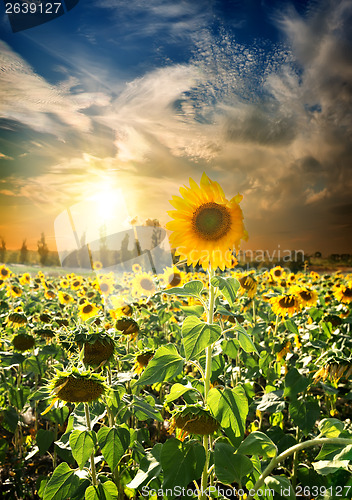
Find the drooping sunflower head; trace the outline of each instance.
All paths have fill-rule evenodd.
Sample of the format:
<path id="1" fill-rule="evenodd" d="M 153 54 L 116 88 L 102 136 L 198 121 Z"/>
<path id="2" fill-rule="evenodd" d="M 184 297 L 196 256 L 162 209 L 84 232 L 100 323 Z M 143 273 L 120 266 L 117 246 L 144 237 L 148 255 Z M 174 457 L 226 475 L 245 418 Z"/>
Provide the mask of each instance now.
<path id="1" fill-rule="evenodd" d="M 21 312 L 13 312 L 8 315 L 7 320 L 8 324 L 13 327 L 16 328 L 20 327 L 27 323 L 27 317 Z"/>
<path id="2" fill-rule="evenodd" d="M 70 303 L 73 302 L 74 299 L 73 298 L 70 294 L 67 293 L 62 291 L 59 291 L 58 294 L 58 299 L 61 304 L 65 305 Z"/>
<path id="3" fill-rule="evenodd" d="M 57 398 L 67 402 L 75 403 L 86 402 L 88 403 L 97 399 L 102 396 L 107 388 L 102 377 L 95 373 L 89 372 L 84 372 L 80 373 L 78 370 L 74 369 L 68 372 L 58 372 L 57 376 L 52 381 L 49 387 L 52 389 L 52 393 Z"/>
<path id="4" fill-rule="evenodd" d="M 93 366 L 98 366 L 104 362 L 109 361 L 113 356 L 115 348 L 115 342 L 109 333 L 104 330 L 92 333 L 79 329 L 74 338 L 75 342 L 81 346 L 83 345 L 83 361 L 86 365 Z"/>
<path id="5" fill-rule="evenodd" d="M 252 298 L 256 294 L 257 286 L 257 281 L 252 276 L 248 275 L 241 276 L 238 280 L 240 284 L 240 290 L 242 294 L 247 293 L 248 297 Z"/>
<path id="6" fill-rule="evenodd" d="M 170 243 L 176 250 L 176 255 L 186 258 L 188 266 L 200 263 L 205 270 L 210 266 L 215 269 L 219 267 L 223 270 L 232 266 L 232 250 L 239 247 L 240 240 L 247 239 L 248 235 L 244 227 L 242 211 L 239 204 L 243 196 L 238 195 L 231 199 L 227 200 L 222 189 L 218 183 L 209 179 L 204 172 L 199 186 L 190 178 L 190 187 L 179 188 L 182 197 L 174 196 L 170 202 L 176 209 L 167 213 L 174 219 L 165 226 L 173 232 L 170 236 Z"/>
<path id="7" fill-rule="evenodd" d="M 290 317 L 294 314 L 300 310 L 301 303 L 297 295 L 293 294 L 286 294 L 271 298 L 269 301 L 271 303 L 273 312 L 277 315 L 279 315 L 283 317 L 287 315 Z"/>
<path id="8" fill-rule="evenodd" d="M 135 362 L 134 367 L 133 365 L 132 371 L 140 375 L 153 357 L 154 355 L 154 351 L 148 350 L 149 351 L 140 352 L 140 353 L 136 355 Z"/>
<path id="9" fill-rule="evenodd" d="M 129 317 L 122 317 L 117 320 L 115 325 L 117 330 L 121 331 L 124 335 L 133 335 L 137 333 L 138 333 L 139 329 L 138 323 L 136 321 Z"/>
<path id="10" fill-rule="evenodd" d="M 196 405 L 190 405 L 176 411 L 173 415 L 171 427 L 169 431 L 171 433 L 176 428 L 180 429 L 184 433 L 202 435 L 210 435 L 217 431 L 220 425 L 218 421 L 212 416 L 208 410 Z"/>
<path id="11" fill-rule="evenodd" d="M 32 349 L 35 345 L 35 341 L 34 336 L 23 333 L 19 333 L 13 337 L 12 342 L 13 346 L 15 350 L 24 352 L 25 351 Z"/>

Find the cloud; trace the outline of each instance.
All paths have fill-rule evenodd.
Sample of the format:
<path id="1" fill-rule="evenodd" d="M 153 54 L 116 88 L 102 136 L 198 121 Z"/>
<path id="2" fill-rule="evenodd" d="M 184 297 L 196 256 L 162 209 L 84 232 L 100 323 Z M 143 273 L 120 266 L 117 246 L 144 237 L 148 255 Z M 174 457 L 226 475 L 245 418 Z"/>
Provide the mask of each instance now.
<path id="1" fill-rule="evenodd" d="M 91 131 L 91 119 L 81 112 L 93 104 L 104 105 L 109 104 L 105 96 L 100 93 L 83 93 L 75 92 L 74 88 L 78 83 L 76 79 L 70 78 L 57 85 L 50 84 L 42 77 L 34 72 L 30 66 L 17 54 L 3 42 L 0 42 L 0 64 L 1 68 L 0 77 L 0 117 L 18 121 L 38 131 L 51 133 L 57 136 L 64 135 L 67 127 L 84 132 Z"/>

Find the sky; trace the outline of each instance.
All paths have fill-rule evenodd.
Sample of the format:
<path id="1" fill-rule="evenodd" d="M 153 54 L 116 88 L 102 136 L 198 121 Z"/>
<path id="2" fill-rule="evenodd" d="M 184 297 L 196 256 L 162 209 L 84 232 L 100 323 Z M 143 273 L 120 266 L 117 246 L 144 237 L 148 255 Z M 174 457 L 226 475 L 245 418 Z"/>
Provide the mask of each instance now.
<path id="1" fill-rule="evenodd" d="M 203 172 L 222 186 L 228 198 L 243 194 L 241 205 L 250 239 L 241 248 L 272 251 L 276 248 L 324 253 L 352 253 L 352 127 L 351 112 L 352 90 L 352 0 L 281 1 L 257 0 L 84 0 L 60 17 L 33 28 L 13 33 L 2 2 L 0 8 L 0 232 L 8 248 L 20 248 L 24 239 L 34 250 L 43 231 L 51 249 L 56 249 L 55 224 L 70 207 L 86 207 L 86 219 L 94 224 L 112 217 L 119 222 L 137 216 L 140 221 L 157 218 L 164 227 L 169 218 L 170 200 L 191 177 L 198 183 Z M 121 198 L 116 205 L 111 201 L 115 192 Z"/>

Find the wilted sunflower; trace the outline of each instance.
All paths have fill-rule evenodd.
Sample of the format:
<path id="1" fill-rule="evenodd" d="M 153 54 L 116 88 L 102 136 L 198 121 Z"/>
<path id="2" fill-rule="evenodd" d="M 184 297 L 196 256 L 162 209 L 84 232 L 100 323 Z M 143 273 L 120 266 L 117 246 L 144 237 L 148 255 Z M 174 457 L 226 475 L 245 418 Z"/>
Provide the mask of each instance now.
<path id="1" fill-rule="evenodd" d="M 138 323 L 136 321 L 129 317 L 123 317 L 117 320 L 115 325 L 117 330 L 121 331 L 123 334 L 128 335 L 133 335 L 137 333 L 138 333 L 139 329 Z"/>
<path id="2" fill-rule="evenodd" d="M 300 310 L 300 300 L 296 295 L 292 294 L 283 295 L 271 298 L 269 301 L 272 307 L 273 312 L 277 315 L 281 315 L 283 318 L 287 314 L 290 318 L 294 314 Z"/>
<path id="3" fill-rule="evenodd" d="M 82 330 L 77 332 L 74 338 L 75 342 L 81 346 L 83 345 L 83 362 L 87 365 L 97 366 L 104 362 L 107 362 L 113 355 L 115 347 L 115 340 L 104 330 L 92 333 L 88 333 Z"/>
<path id="4" fill-rule="evenodd" d="M 24 333 L 20 333 L 16 335 L 12 338 L 12 343 L 14 347 L 17 351 L 26 351 L 32 349 L 35 345 L 35 340 L 33 336 Z"/>
<path id="5" fill-rule="evenodd" d="M 172 422 L 169 431 L 170 435 L 177 427 L 184 433 L 190 434 L 205 435 L 213 434 L 220 426 L 219 422 L 211 415 L 209 411 L 198 406 L 194 405 L 190 405 L 183 408 L 175 413 L 172 418 Z"/>
<path id="6" fill-rule="evenodd" d="M 240 291 L 242 294 L 247 293 L 247 294 L 249 298 L 253 298 L 256 293 L 257 287 L 257 282 L 253 277 L 249 275 L 246 275 L 239 278 L 238 279 L 238 280 L 240 284 Z"/>
<path id="7" fill-rule="evenodd" d="M 58 372 L 58 373 L 49 386 L 52 390 L 52 395 L 56 396 L 55 400 L 60 399 L 66 402 L 77 403 L 84 402 L 88 403 L 97 399 L 102 396 L 107 388 L 102 377 L 97 374 L 89 372 L 84 372 L 80 373 L 78 370 L 74 369 L 68 372 Z"/>
<path id="8" fill-rule="evenodd" d="M 100 309 L 93 304 L 86 301 L 85 301 L 79 306 L 79 310 L 78 314 L 81 318 L 84 322 L 85 321 L 94 316 L 97 315 L 100 310 Z"/>
<path id="9" fill-rule="evenodd" d="M 352 302 L 352 281 L 351 281 L 346 285 L 342 285 L 339 287 L 335 289 L 334 296 L 335 294 L 336 299 L 343 303 L 348 303 Z"/>
<path id="10" fill-rule="evenodd" d="M 147 273 L 142 273 L 135 276 L 132 282 L 133 291 L 134 295 L 142 295 L 149 296 L 154 294 L 156 290 L 155 284 L 152 275 L 151 275 Z"/>
<path id="11" fill-rule="evenodd" d="M 9 325 L 15 327 L 15 328 L 18 327 L 22 326 L 27 323 L 27 317 L 21 312 L 13 312 L 8 315 L 7 321 Z"/>
<path id="12" fill-rule="evenodd" d="M 138 375 L 142 373 L 145 368 L 153 357 L 154 355 L 154 351 L 147 351 L 136 354 L 135 363 L 133 367 L 132 370 L 133 371 L 138 374 Z"/>
<path id="13" fill-rule="evenodd" d="M 239 247 L 240 240 L 248 238 L 243 222 L 243 215 L 239 204 L 243 197 L 239 194 L 228 201 L 223 191 L 218 183 L 209 179 L 204 172 L 199 186 L 190 178 L 190 188 L 186 187 L 180 188 L 180 192 L 183 197 L 174 196 L 170 202 L 176 209 L 167 213 L 174 219 L 165 226 L 171 231 L 170 240 L 171 245 L 176 248 L 176 255 L 186 258 L 188 265 L 195 265 L 199 262 L 205 270 L 210 266 L 215 269 L 218 267 L 223 270 L 232 266 L 232 250 Z"/>

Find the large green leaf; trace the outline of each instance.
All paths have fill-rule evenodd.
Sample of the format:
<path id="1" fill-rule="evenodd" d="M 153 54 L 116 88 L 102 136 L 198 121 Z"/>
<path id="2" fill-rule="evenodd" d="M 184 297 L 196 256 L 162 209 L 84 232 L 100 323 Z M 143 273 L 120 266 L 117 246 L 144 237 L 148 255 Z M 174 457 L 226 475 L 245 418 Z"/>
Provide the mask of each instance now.
<path id="1" fill-rule="evenodd" d="M 94 450 L 95 442 L 95 435 L 94 431 L 90 431 L 86 430 L 82 431 L 78 430 L 74 430 L 70 435 L 69 439 L 69 443 L 74 457 L 80 469 L 82 470 L 91 455 Z"/>
<path id="2" fill-rule="evenodd" d="M 235 330 L 238 334 L 238 340 L 241 347 L 244 351 L 248 353 L 255 352 L 259 354 L 251 338 L 247 333 L 245 329 L 239 325 L 235 326 Z"/>
<path id="3" fill-rule="evenodd" d="M 301 392 L 305 391 L 309 384 L 309 379 L 304 376 L 300 374 L 296 368 L 291 368 L 287 373 L 285 377 L 285 384 L 284 397 L 289 397 L 293 399 Z"/>
<path id="4" fill-rule="evenodd" d="M 48 430 L 40 429 L 39 429 L 36 436 L 36 442 L 39 448 L 39 451 L 41 455 L 45 454 L 48 450 L 54 440 L 54 432 Z"/>
<path id="5" fill-rule="evenodd" d="M 214 276 L 211 280 L 211 284 L 216 287 L 218 287 L 221 292 L 225 298 L 232 307 L 236 299 L 236 295 L 238 290 L 240 286 L 239 282 L 235 278 L 229 277 L 225 278 L 218 276 Z"/>
<path id="6" fill-rule="evenodd" d="M 103 483 L 101 483 L 97 486 L 92 485 L 87 488 L 85 492 L 85 500 L 118 500 L 118 493 L 116 485 L 110 480 Z"/>
<path id="7" fill-rule="evenodd" d="M 221 483 L 230 485 L 234 482 L 241 483 L 241 479 L 253 470 L 253 465 L 250 459 L 244 455 L 240 454 L 234 454 L 235 449 L 230 445 L 226 443 L 215 443 L 214 455 L 215 473 L 218 479 Z"/>
<path id="8" fill-rule="evenodd" d="M 186 358 L 187 360 L 196 358 L 204 349 L 218 340 L 221 335 L 221 329 L 219 325 L 205 323 L 196 316 L 189 316 L 184 321 L 181 329 Z"/>
<path id="9" fill-rule="evenodd" d="M 330 438 L 334 437 L 338 437 L 344 428 L 344 423 L 337 419 L 333 418 L 325 418 L 319 422 L 318 427 L 322 436 Z"/>
<path id="10" fill-rule="evenodd" d="M 161 471 L 161 467 L 160 460 L 161 450 L 163 445 L 161 443 L 157 443 L 150 452 L 146 452 L 146 456 L 142 459 L 140 463 L 140 467 L 136 475 L 132 481 L 126 485 L 129 488 L 135 489 L 139 487 L 143 484 L 149 483 L 153 479 L 159 475 Z"/>
<path id="11" fill-rule="evenodd" d="M 197 441 L 192 441 L 184 443 L 175 438 L 171 438 L 165 442 L 162 449 L 160 458 L 164 476 L 163 489 L 172 489 L 178 486 L 182 488 L 187 486 L 191 481 L 199 479 L 202 473 L 205 461 L 205 451 L 203 446 Z"/>
<path id="12" fill-rule="evenodd" d="M 238 449 L 238 453 L 249 455 L 253 455 L 260 456 L 264 458 L 271 458 L 276 456 L 277 452 L 277 447 L 269 437 L 265 434 L 259 431 L 254 431 L 247 436 L 245 440 L 241 443 Z"/>
<path id="13" fill-rule="evenodd" d="M 279 494 L 283 498 L 290 500 L 296 500 L 296 496 L 293 489 L 291 482 L 287 477 L 281 476 L 270 476 L 265 479 L 265 485 L 272 489 Z"/>
<path id="14" fill-rule="evenodd" d="M 187 385 L 183 385 L 179 383 L 176 383 L 172 385 L 170 393 L 166 396 L 165 400 L 165 404 L 171 402 L 185 394 L 186 392 L 197 390 L 192 387 L 193 386 Z"/>
<path id="15" fill-rule="evenodd" d="M 299 400 L 291 402 L 289 406 L 289 412 L 292 420 L 294 424 L 300 428 L 305 436 L 307 436 L 313 427 L 320 414 L 320 409 L 319 405 L 317 401 L 313 400 L 308 401 L 306 400 Z"/>
<path id="16" fill-rule="evenodd" d="M 168 381 L 181 373 L 183 368 L 184 360 L 179 354 L 175 345 L 171 344 L 163 345 L 158 349 L 140 378 L 137 384 L 150 385 L 157 382 Z"/>
<path id="17" fill-rule="evenodd" d="M 77 488 L 79 484 L 79 479 L 74 470 L 72 470 L 66 462 L 63 462 L 55 469 L 52 476 L 47 484 L 45 488 L 43 500 L 67 500 L 74 492 Z"/>
<path id="18" fill-rule="evenodd" d="M 201 281 L 197 280 L 193 280 L 185 284 L 184 286 L 180 287 L 175 287 L 167 289 L 162 291 L 162 293 L 179 296 L 194 296 L 198 297 L 200 296 L 203 289 L 203 284 Z"/>
<path id="19" fill-rule="evenodd" d="M 133 394 L 133 401 L 130 407 L 129 407 L 132 412 L 136 417 L 139 421 L 144 421 L 151 418 L 160 421 L 158 422 L 163 422 L 164 420 L 161 415 L 159 411 L 155 407 L 155 401 L 151 395 L 145 397 L 141 397 Z"/>
<path id="20" fill-rule="evenodd" d="M 227 435 L 234 443 L 237 437 L 243 437 L 245 430 L 245 422 L 248 412 L 248 402 L 243 388 L 239 386 L 234 389 L 225 389 L 222 391 L 216 388 L 212 388 L 209 392 L 207 402 L 211 412 L 214 416 L 221 424 Z"/>
<path id="21" fill-rule="evenodd" d="M 113 472 L 130 444 L 130 433 L 128 428 L 124 426 L 116 426 L 111 428 L 107 427 L 102 427 L 98 432 L 97 436 L 99 445 L 101 449 L 103 455 L 109 466 Z"/>
<path id="22" fill-rule="evenodd" d="M 350 470 L 349 461 L 349 460 L 327 460 L 323 461 L 313 462 L 312 464 L 316 472 L 321 475 L 326 475 L 331 474 L 335 472 L 340 469 L 344 469 L 348 471 Z"/>

